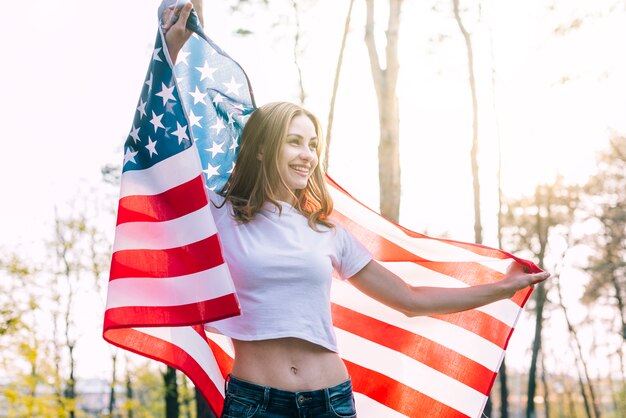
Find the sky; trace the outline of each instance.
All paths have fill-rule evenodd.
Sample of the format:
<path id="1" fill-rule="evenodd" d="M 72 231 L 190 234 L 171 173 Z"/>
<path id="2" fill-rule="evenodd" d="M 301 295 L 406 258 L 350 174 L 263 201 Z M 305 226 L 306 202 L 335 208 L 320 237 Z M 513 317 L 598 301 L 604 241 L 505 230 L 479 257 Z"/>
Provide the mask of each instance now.
<path id="1" fill-rule="evenodd" d="M 99 190 L 101 166 L 122 162 L 122 144 L 128 134 L 156 35 L 158 0 L 106 1 L 67 0 L 61 3 L 38 0 L 23 2 L 0 0 L 4 15 L 10 17 L 0 28 L 4 55 L 0 69 L 2 108 L 0 181 L 4 194 L 0 224 L 0 247 L 41 257 L 51 236 L 54 208 L 82 199 Z M 583 182 L 595 168 L 594 154 L 605 146 L 611 131 L 626 132 L 626 61 L 617 41 L 626 36 L 626 11 L 619 8 L 608 17 L 601 14 L 614 1 L 572 2 L 549 13 L 544 1 L 485 1 L 479 20 L 475 2 L 467 2 L 466 23 L 473 33 L 480 112 L 480 162 L 486 245 L 495 245 L 496 181 L 498 138 L 502 145 L 504 192 L 511 197 L 530 193 L 538 182 L 550 181 L 559 172 L 572 182 Z M 401 223 L 411 229 L 467 241 L 473 240 L 472 188 L 469 155 L 472 117 L 464 45 L 448 4 L 441 1 L 434 12 L 427 1 L 405 1 L 400 41 L 401 160 L 403 181 Z M 329 174 L 362 202 L 376 208 L 378 203 L 376 150 L 378 137 L 377 108 L 363 36 L 364 6 L 356 1 L 338 97 Z M 292 26 L 279 23 L 293 18 L 285 1 L 272 2 L 272 10 L 231 15 L 227 2 L 205 0 L 205 31 L 247 70 L 259 104 L 277 100 L 297 100 L 297 79 L 292 57 Z M 325 123 L 347 2 L 320 0 L 301 15 L 304 51 L 302 58 L 304 84 L 308 95 L 305 104 Z M 99 311 L 83 317 L 84 352 L 108 353 L 100 339 Z M 558 37 L 553 29 L 580 16 L 589 16 L 580 28 Z M 233 34 L 241 26 L 255 32 L 246 38 Z M 98 367 L 82 370 L 83 375 L 104 373 Z M 512 343 L 523 357 L 527 345 Z M 492 88 L 492 66 L 496 68 L 495 94 Z M 584 279 L 576 277 L 572 285 L 579 289 Z M 379 26 L 377 36 L 382 44 L 384 34 Z M 384 10 L 379 10 L 380 22 L 384 21 Z M 80 308 L 89 311 L 89 300 Z M 520 330 L 531 326 L 521 321 Z"/>

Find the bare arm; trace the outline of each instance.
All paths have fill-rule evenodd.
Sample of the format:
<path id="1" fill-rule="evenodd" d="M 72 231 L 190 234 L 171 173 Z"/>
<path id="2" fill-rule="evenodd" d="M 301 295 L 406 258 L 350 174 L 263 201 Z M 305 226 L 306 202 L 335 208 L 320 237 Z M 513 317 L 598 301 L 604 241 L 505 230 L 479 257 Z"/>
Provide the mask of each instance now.
<path id="1" fill-rule="evenodd" d="M 411 286 L 375 261 L 371 262 L 349 280 L 355 287 L 372 298 L 409 316 L 429 315 L 459 312 L 479 307 L 500 300 L 512 297 L 517 291 L 544 281 L 549 277 L 549 273 L 545 272 L 531 274 L 523 272 L 522 266 L 515 262 L 510 267 L 502 280 L 494 283 L 461 288 L 451 288 Z"/>

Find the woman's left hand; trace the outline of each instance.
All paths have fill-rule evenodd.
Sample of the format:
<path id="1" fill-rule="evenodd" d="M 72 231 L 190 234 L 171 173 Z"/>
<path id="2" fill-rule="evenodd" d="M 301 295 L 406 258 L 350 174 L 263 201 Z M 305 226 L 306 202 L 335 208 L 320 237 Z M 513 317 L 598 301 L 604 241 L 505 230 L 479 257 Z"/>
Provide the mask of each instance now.
<path id="1" fill-rule="evenodd" d="M 528 273 L 524 266 L 517 262 L 513 262 L 508 268 L 504 277 L 499 283 L 499 284 L 505 292 L 506 298 L 512 297 L 517 291 L 540 283 L 546 280 L 551 275 L 548 272 Z"/>

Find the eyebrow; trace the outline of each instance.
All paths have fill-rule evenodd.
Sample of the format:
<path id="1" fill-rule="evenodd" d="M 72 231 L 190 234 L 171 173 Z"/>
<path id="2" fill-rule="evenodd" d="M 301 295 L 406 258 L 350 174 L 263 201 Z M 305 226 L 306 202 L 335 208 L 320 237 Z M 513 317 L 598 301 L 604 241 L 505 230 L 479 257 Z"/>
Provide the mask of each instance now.
<path id="1" fill-rule="evenodd" d="M 291 137 L 297 137 L 301 139 L 305 139 L 304 138 L 302 135 L 294 133 L 289 133 L 288 132 L 287 137 L 293 136 Z M 310 142 L 312 140 L 316 140 L 318 139 L 317 136 L 316 136 L 309 138 Z"/>

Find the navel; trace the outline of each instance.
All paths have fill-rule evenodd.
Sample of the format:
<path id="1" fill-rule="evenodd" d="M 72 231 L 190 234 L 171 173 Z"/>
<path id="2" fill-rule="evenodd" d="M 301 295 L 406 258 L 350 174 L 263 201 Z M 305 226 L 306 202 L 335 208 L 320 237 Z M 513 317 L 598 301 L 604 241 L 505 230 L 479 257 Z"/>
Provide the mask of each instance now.
<path id="1" fill-rule="evenodd" d="M 292 366 L 291 368 L 291 372 L 295 375 L 298 373 L 298 369 L 296 367 Z"/>

